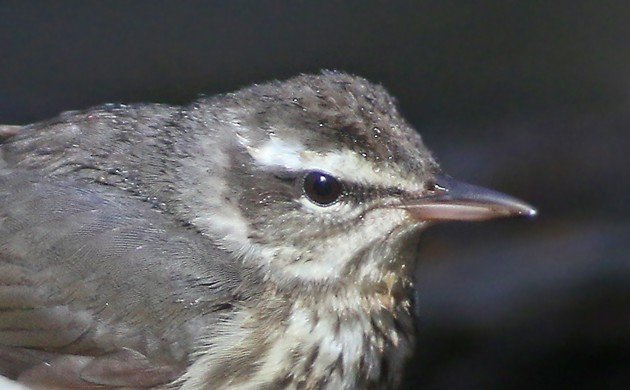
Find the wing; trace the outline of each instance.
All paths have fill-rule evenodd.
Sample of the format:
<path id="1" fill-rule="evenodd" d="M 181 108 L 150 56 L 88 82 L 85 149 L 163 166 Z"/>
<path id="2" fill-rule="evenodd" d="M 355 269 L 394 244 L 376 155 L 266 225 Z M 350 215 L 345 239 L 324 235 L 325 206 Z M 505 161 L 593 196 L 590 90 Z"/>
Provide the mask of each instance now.
<path id="1" fill-rule="evenodd" d="M 44 177 L 29 170 L 12 169 L 0 167 L 0 374 L 31 384 L 65 387 L 116 386 L 146 387 L 167 383 L 176 378 L 186 367 L 196 339 L 216 321 L 222 310 L 229 309 L 233 292 L 240 283 L 240 274 L 209 241 L 149 205 L 116 188 L 60 177 Z"/>

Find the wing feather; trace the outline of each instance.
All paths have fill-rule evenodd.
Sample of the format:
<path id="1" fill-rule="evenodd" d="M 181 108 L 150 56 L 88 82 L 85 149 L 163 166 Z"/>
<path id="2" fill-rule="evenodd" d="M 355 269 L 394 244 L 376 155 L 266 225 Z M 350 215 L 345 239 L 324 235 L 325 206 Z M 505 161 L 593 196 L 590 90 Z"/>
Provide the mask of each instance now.
<path id="1" fill-rule="evenodd" d="M 167 383 L 176 378 L 185 367 L 196 340 L 218 317 L 218 309 L 227 307 L 240 281 L 237 267 L 222 258 L 220 251 L 197 233 L 182 226 L 160 211 L 120 190 L 93 183 L 35 175 L 28 171 L 0 169 L 0 374 L 31 384 L 66 387 L 95 385 L 144 387 Z"/>

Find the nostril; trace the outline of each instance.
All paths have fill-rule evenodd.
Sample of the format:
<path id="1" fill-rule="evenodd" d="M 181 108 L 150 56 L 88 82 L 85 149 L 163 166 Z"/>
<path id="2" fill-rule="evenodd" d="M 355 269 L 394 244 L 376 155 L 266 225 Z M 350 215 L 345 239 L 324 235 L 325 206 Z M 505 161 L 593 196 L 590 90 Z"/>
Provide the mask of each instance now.
<path id="1" fill-rule="evenodd" d="M 442 193 L 447 192 L 446 188 L 442 186 L 441 186 L 434 180 L 428 180 L 425 184 L 425 191 L 430 194 L 433 195 Z"/>
<path id="2" fill-rule="evenodd" d="M 396 197 L 399 197 L 403 195 L 404 193 L 404 191 L 402 189 L 398 188 L 394 187 L 396 188 L 389 188 L 387 192 L 388 192 L 388 195 Z"/>

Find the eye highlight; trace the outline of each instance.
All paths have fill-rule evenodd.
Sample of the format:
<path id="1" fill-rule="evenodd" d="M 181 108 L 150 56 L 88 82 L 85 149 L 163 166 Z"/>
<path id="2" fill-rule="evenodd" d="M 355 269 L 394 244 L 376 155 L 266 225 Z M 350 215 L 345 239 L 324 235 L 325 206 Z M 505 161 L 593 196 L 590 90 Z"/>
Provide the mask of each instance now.
<path id="1" fill-rule="evenodd" d="M 303 185 L 304 193 L 311 201 L 321 206 L 327 206 L 332 204 L 338 200 L 342 193 L 342 184 L 335 178 L 327 173 L 316 171 L 312 171 L 305 176 Z"/>

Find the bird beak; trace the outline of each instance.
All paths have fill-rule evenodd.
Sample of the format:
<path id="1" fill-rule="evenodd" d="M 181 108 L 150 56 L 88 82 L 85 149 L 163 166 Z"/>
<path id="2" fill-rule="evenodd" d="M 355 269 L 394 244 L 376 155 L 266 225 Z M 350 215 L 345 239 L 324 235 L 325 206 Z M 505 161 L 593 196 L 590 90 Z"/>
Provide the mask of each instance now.
<path id="1" fill-rule="evenodd" d="M 413 218 L 424 221 L 478 221 L 502 217 L 522 216 L 531 217 L 535 216 L 537 212 L 533 207 L 520 200 L 499 192 L 457 181 L 447 176 L 437 175 L 435 188 L 430 194 L 405 202 L 404 208 L 410 213 Z"/>

